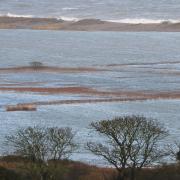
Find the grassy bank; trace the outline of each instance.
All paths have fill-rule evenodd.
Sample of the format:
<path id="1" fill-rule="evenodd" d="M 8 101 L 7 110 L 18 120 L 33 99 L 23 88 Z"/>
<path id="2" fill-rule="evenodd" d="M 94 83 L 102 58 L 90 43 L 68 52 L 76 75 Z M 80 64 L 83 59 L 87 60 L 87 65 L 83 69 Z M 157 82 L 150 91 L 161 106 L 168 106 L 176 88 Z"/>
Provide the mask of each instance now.
<path id="1" fill-rule="evenodd" d="M 46 164 L 42 163 L 35 163 L 25 158 L 18 156 L 5 156 L 0 158 L 0 179 L 3 180 L 41 180 L 39 179 L 48 180 L 104 180 L 114 180 L 118 179 L 117 177 L 116 170 L 112 168 L 100 168 L 95 166 L 91 166 L 80 162 L 76 162 L 67 160 L 52 161 L 48 161 Z M 180 167 L 179 163 L 174 165 L 165 165 L 153 168 L 143 169 L 137 173 L 137 180 L 180 180 Z"/>

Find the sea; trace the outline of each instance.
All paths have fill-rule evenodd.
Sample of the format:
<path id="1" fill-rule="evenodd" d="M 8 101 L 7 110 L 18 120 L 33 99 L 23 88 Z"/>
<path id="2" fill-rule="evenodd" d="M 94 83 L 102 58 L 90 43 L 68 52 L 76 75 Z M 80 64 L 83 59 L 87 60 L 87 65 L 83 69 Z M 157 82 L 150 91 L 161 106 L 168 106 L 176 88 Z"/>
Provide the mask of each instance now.
<path id="1" fill-rule="evenodd" d="M 27 17 L 51 17 L 67 20 L 90 19 L 97 19 L 113 21 L 121 22 L 134 23 L 142 22 L 145 23 L 156 22 L 158 23 L 162 21 L 169 21 L 176 22 L 180 20 L 180 4 L 178 0 L 157 0 L 159 1 L 151 0 L 137 0 L 139 1 L 131 0 L 78 0 L 38 0 L 40 1 L 32 0 L 0 0 L 0 15 L 6 15 L 16 17 L 22 16 Z"/>
<path id="2" fill-rule="evenodd" d="M 60 72 L 23 72 L 16 73 L 0 72 L 0 87 L 67 87 L 71 87 L 75 86 L 92 88 L 104 91 L 131 91 L 136 92 L 140 91 L 167 92 L 171 93 L 180 91 L 180 32 L 82 32 L 27 30 L 11 30 L 5 29 L 0 31 L 0 68 L 10 68 L 22 66 L 29 66 L 31 62 L 36 61 L 40 62 L 47 66 L 72 68 L 87 67 L 101 69 L 105 69 L 106 71 L 70 73 Z M 91 95 L 73 94 L 53 94 L 7 91 L 0 91 L 0 153 L 5 154 L 10 151 L 4 144 L 4 140 L 5 136 L 12 134 L 19 128 L 24 128 L 30 126 L 35 126 L 50 127 L 54 126 L 63 127 L 71 127 L 76 135 L 75 140 L 80 146 L 79 150 L 72 155 L 71 159 L 101 166 L 108 165 L 100 158 L 93 155 L 84 148 L 87 141 L 98 141 L 103 140 L 88 127 L 91 122 L 126 115 L 142 115 L 155 119 L 164 125 L 169 131 L 169 135 L 161 144 L 167 144 L 171 143 L 175 140 L 179 141 L 180 133 L 180 99 L 161 98 L 156 99 L 115 102 L 88 103 L 82 104 L 66 104 L 39 106 L 36 112 L 6 112 L 5 106 L 21 103 L 29 103 L 39 101 L 74 100 L 93 98 L 98 98 Z M 41 0 L 37 1 L 33 0 L 0 0 L 0 15 L 12 17 L 42 17 L 63 19 L 76 21 L 80 19 L 98 19 L 116 22 L 137 23 L 161 23 L 165 21 L 176 23 L 180 21 L 180 5 L 178 0 L 161 0 L 157 1 L 151 0 L 144 1 L 124 0 L 71 0 L 67 1 L 63 0 Z"/>

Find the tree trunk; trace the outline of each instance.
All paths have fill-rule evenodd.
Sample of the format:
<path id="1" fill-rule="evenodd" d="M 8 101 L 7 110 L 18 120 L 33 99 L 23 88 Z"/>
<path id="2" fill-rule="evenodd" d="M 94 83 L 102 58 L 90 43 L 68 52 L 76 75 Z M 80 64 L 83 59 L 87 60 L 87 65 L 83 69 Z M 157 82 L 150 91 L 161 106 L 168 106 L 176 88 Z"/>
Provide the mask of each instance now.
<path id="1" fill-rule="evenodd" d="M 118 171 L 117 180 L 125 180 L 125 175 L 124 171 Z"/>
<path id="2" fill-rule="evenodd" d="M 135 172 L 135 168 L 131 168 L 131 178 L 129 179 L 133 180 L 136 180 Z"/>

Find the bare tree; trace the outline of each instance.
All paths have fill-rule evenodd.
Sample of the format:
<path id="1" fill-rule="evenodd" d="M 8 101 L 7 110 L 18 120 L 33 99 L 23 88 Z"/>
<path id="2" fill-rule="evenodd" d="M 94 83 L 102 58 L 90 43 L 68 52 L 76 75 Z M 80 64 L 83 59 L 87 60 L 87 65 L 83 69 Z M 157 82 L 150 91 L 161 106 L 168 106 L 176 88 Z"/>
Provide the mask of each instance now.
<path id="1" fill-rule="evenodd" d="M 152 119 L 148 119 L 142 116 L 124 116 L 126 117 L 121 117 L 110 120 L 104 120 L 97 122 L 91 123 L 91 128 L 96 131 L 105 138 L 105 142 L 101 143 L 93 142 L 87 142 L 87 149 L 96 155 L 103 157 L 105 160 L 116 168 L 119 174 L 117 179 L 122 180 L 127 176 L 133 180 L 135 179 L 135 173 L 137 169 L 141 169 L 142 167 L 150 165 L 151 163 L 159 161 L 165 154 L 158 146 L 158 142 L 164 138 L 168 135 L 167 131 L 156 121 Z"/>
<path id="2" fill-rule="evenodd" d="M 8 136 L 6 138 L 6 142 L 9 146 L 10 144 L 14 150 L 15 155 L 26 157 L 31 160 L 30 162 L 26 164 L 26 170 L 30 172 L 33 176 L 36 175 L 40 179 L 45 180 L 49 179 L 50 176 L 53 176 L 53 171 L 51 172 L 49 171 L 49 167 L 51 167 L 48 160 L 53 157 L 54 160 L 59 160 L 64 158 L 68 158 L 70 156 L 77 146 L 74 142 L 74 135 L 75 135 L 70 128 L 60 128 L 54 127 L 50 128 L 30 127 L 27 128 L 18 130 L 14 135 Z"/>
<path id="3" fill-rule="evenodd" d="M 42 62 L 34 61 L 29 63 L 31 64 L 30 65 L 33 69 L 37 70 L 43 67 L 43 63 Z"/>
<path id="4" fill-rule="evenodd" d="M 77 146 L 74 141 L 74 136 L 75 134 L 73 133 L 71 128 L 60 128 L 54 127 L 56 128 L 49 128 L 47 134 L 48 134 L 49 148 L 49 149 L 51 156 L 54 160 L 58 160 L 66 158 L 68 158 L 77 147 Z"/>
<path id="5" fill-rule="evenodd" d="M 76 143 L 74 142 L 74 138 L 75 134 L 73 133 L 71 128 L 60 128 L 56 127 L 48 128 L 33 127 L 29 127 L 27 128 L 18 130 L 14 135 L 8 136 L 6 138 L 6 142 L 15 150 L 15 154 L 22 156 L 28 157 L 29 158 L 33 161 L 35 162 L 40 161 L 44 162 L 46 159 L 51 158 L 58 160 L 66 158 L 68 158 L 77 147 Z"/>
<path id="6" fill-rule="evenodd" d="M 172 160 L 178 160 L 176 161 L 180 162 L 180 143 L 177 141 L 176 141 L 172 144 L 167 145 L 167 150 L 172 158 Z"/>
<path id="7" fill-rule="evenodd" d="M 8 136 L 6 138 L 7 143 L 12 146 L 12 147 L 15 151 L 15 154 L 19 155 L 24 156 L 31 159 L 33 162 L 37 162 L 44 161 L 47 154 L 47 146 L 46 133 L 43 128 L 37 127 L 29 127 L 25 129 L 19 129 L 14 135 Z"/>

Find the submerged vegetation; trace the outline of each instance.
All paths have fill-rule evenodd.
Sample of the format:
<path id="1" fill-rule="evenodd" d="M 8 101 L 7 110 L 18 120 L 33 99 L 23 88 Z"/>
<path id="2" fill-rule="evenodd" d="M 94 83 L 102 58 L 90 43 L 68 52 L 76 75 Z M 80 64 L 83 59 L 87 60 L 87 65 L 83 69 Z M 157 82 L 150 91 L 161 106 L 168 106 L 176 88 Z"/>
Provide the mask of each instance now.
<path id="1" fill-rule="evenodd" d="M 0 179 L 5 180 L 13 179 L 28 180 L 88 180 L 92 179 L 97 180 L 139 180 L 144 179 L 173 180 L 180 179 L 180 166 L 179 161 L 180 147 L 177 142 L 171 145 L 162 146 L 160 142 L 168 136 L 168 132 L 163 125 L 159 124 L 158 121 L 141 116 L 126 116 L 122 117 L 118 117 L 111 120 L 104 120 L 91 123 L 92 133 L 97 136 L 97 132 L 102 138 L 100 142 L 87 142 L 85 148 L 94 154 L 101 157 L 113 167 L 103 168 L 87 165 L 83 163 L 68 160 L 72 153 L 75 153 L 79 146 L 75 139 L 75 133 L 69 128 L 63 128 L 53 127 L 49 128 L 35 127 L 29 127 L 17 130 L 14 134 L 5 137 L 5 144 L 12 151 L 6 156 L 2 156 L 0 160 Z M 178 160 L 173 164 L 168 163 L 167 158 L 173 158 L 173 160 Z"/>

